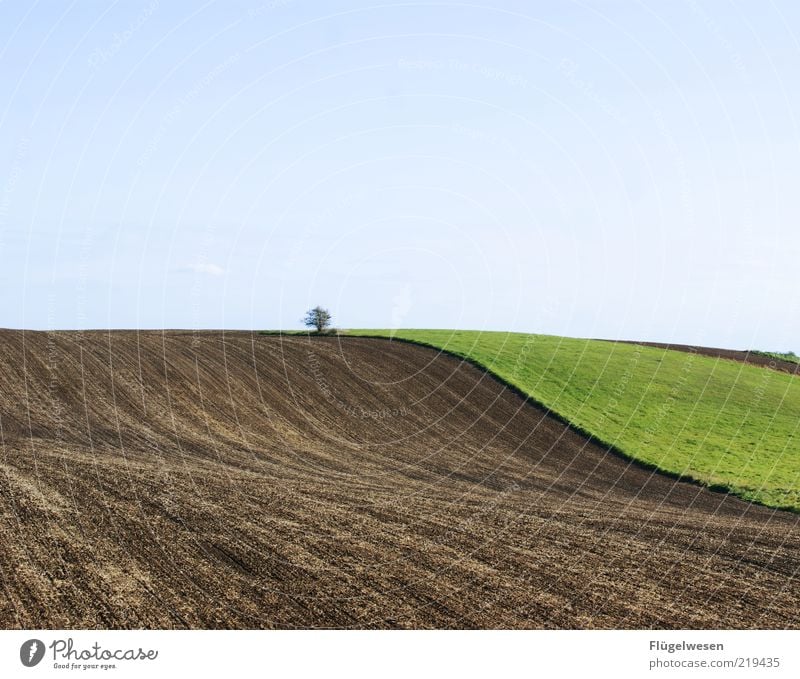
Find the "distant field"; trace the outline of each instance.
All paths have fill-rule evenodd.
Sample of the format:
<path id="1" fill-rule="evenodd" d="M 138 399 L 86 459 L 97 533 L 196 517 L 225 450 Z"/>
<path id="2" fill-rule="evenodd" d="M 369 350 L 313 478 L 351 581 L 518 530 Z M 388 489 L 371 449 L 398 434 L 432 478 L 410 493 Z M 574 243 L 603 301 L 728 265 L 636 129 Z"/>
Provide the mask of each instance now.
<path id="1" fill-rule="evenodd" d="M 752 353 L 763 356 L 789 362 L 791 363 L 800 364 L 800 356 L 798 356 L 793 352 L 776 352 L 754 351 Z"/>
<path id="2" fill-rule="evenodd" d="M 630 457 L 675 474 L 688 477 L 714 488 L 728 490 L 746 499 L 781 508 L 800 510 L 800 452 L 798 448 L 798 427 L 800 423 L 800 378 L 788 374 L 738 362 L 688 353 L 630 344 L 517 333 L 437 330 L 351 330 L 350 335 L 394 337 L 426 344 L 472 360 L 600 441 L 612 445 Z"/>

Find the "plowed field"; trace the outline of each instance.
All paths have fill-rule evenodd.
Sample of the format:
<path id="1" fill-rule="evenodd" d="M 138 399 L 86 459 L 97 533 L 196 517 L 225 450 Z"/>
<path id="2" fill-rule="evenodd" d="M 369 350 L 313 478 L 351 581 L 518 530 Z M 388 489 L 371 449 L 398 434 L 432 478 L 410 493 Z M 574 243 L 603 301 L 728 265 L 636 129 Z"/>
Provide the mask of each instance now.
<path id="1" fill-rule="evenodd" d="M 367 628 L 800 627 L 800 515 L 754 505 L 646 470 L 585 439 L 472 366 L 426 348 L 376 339 L 279 337 L 217 332 L 0 332 L 0 578 L 0 626 L 7 628 Z"/>

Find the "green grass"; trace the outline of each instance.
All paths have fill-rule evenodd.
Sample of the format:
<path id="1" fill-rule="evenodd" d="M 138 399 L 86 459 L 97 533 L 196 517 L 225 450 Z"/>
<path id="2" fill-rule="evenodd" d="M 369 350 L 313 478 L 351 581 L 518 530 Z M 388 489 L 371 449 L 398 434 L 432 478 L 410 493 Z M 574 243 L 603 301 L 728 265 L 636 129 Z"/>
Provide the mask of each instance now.
<path id="1" fill-rule="evenodd" d="M 475 362 L 577 427 L 627 456 L 657 468 L 766 505 L 800 511 L 800 451 L 798 445 L 800 418 L 800 378 L 788 374 L 732 361 L 676 351 L 602 341 L 514 333 L 437 330 L 349 330 L 349 335 L 394 337 L 435 347 Z"/>

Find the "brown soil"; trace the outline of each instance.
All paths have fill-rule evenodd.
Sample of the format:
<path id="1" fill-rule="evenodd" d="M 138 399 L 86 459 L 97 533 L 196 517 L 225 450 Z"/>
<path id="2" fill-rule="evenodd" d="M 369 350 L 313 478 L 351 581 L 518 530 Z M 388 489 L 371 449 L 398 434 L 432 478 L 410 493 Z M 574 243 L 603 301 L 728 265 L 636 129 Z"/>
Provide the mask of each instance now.
<path id="1" fill-rule="evenodd" d="M 0 331 L 0 511 L 0 626 L 10 628 L 277 628 L 312 627 L 605 628 L 800 627 L 800 516 L 756 506 L 645 470 L 587 441 L 472 366 L 421 347 L 372 339 L 267 337 L 245 333 L 132 332 L 44 333 Z"/>
<path id="2" fill-rule="evenodd" d="M 778 371 L 796 374 L 800 371 L 800 364 L 752 352 L 744 351 L 676 344 L 649 342 L 622 341 L 622 343 L 693 353 L 710 357 L 736 361 L 762 367 L 767 367 Z"/>

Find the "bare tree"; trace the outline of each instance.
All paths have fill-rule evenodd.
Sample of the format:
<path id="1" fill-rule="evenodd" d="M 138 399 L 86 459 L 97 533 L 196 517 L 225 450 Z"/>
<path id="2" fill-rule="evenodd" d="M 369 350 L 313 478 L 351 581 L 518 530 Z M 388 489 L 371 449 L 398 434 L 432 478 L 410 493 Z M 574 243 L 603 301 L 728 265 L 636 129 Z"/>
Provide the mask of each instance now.
<path id="1" fill-rule="evenodd" d="M 310 328 L 313 328 L 320 333 L 329 328 L 331 323 L 332 317 L 328 310 L 319 306 L 317 306 L 307 312 L 303 320 L 304 325 Z"/>

